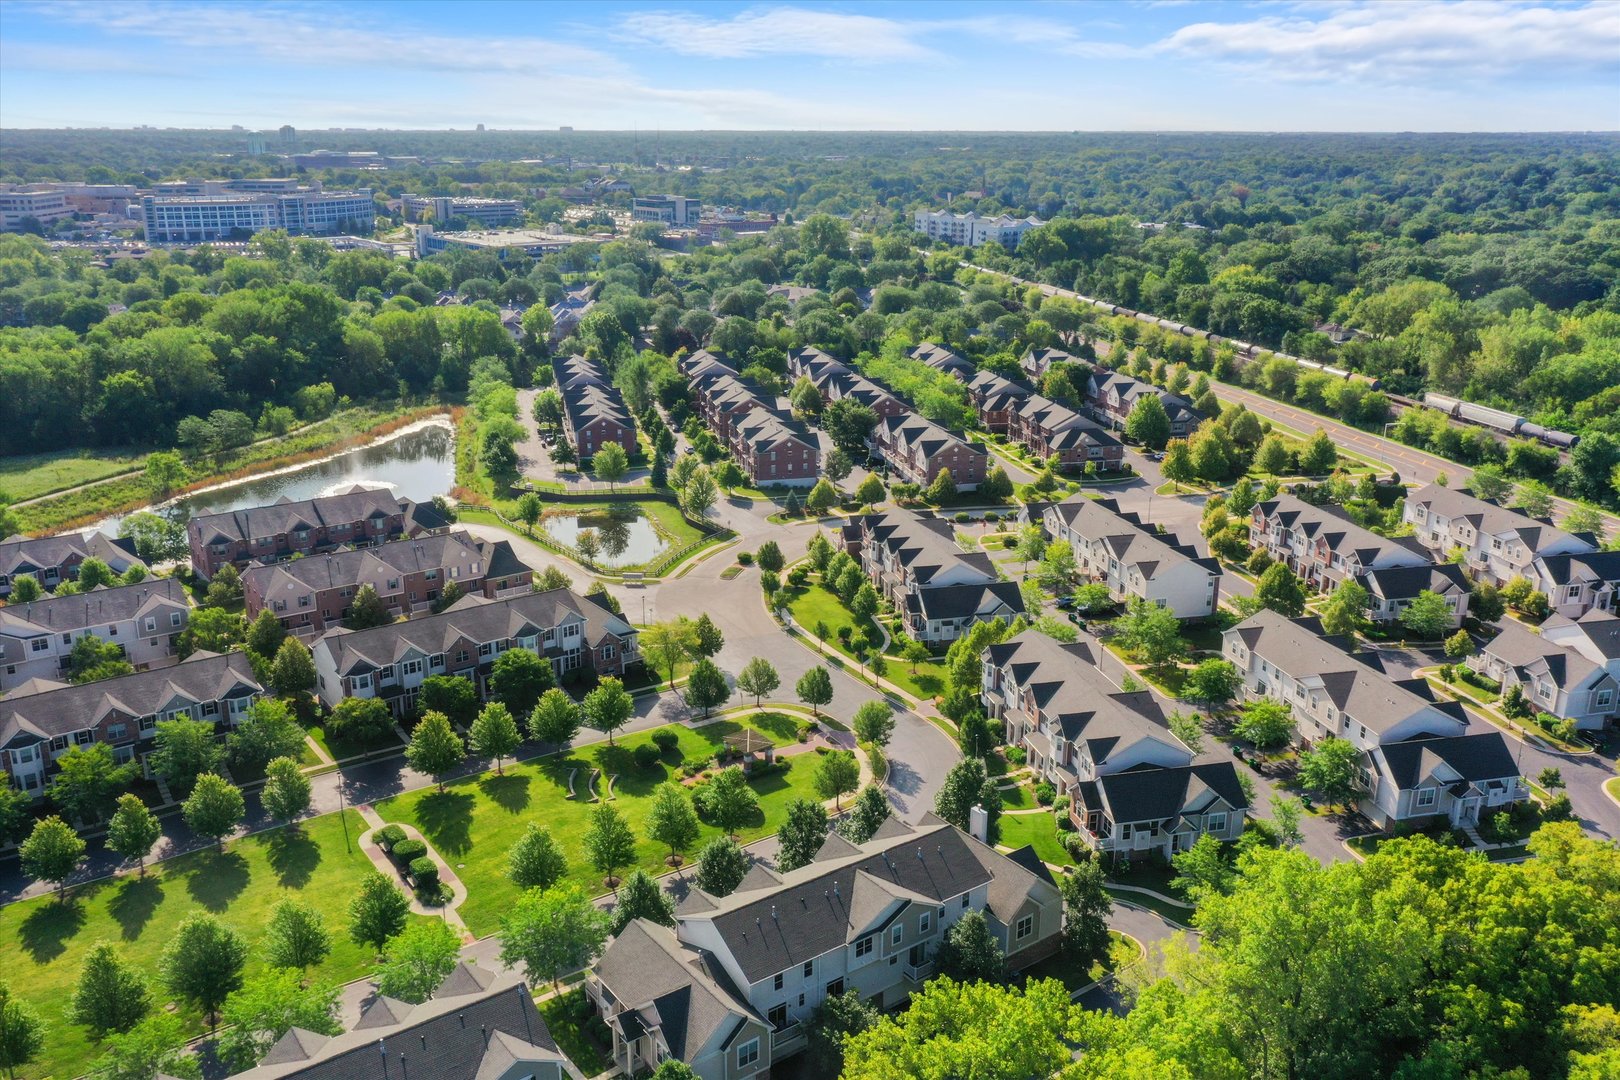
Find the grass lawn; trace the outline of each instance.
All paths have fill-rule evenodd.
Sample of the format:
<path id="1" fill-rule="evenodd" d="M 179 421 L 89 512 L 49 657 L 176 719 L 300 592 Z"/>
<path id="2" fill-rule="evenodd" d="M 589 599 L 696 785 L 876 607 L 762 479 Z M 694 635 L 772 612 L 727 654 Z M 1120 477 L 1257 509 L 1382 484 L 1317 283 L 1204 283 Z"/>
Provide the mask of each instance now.
<path id="1" fill-rule="evenodd" d="M 599 1046 L 611 1044 L 611 1034 L 602 1020 L 595 1013 L 583 989 L 575 989 L 537 1004 L 537 1008 L 557 1045 L 587 1077 L 596 1076 L 612 1067 L 613 1061 Z"/>
<path id="2" fill-rule="evenodd" d="M 1114 899 L 1149 910 L 1174 923 L 1185 926 L 1190 924 L 1194 909 L 1183 905 L 1167 902 L 1156 897 L 1115 887 L 1105 884 L 1105 888 Z"/>
<path id="3" fill-rule="evenodd" d="M 1138 946 L 1119 932 L 1109 930 L 1109 955 L 1083 968 L 1063 955 L 1061 951 L 1048 957 L 1021 971 L 1019 975 L 1025 981 L 1050 978 L 1060 981 L 1071 994 L 1115 971 L 1115 952 L 1126 948 L 1132 955 L 1139 955 Z"/>
<path id="4" fill-rule="evenodd" d="M 899 686 L 920 699 L 929 700 L 946 693 L 949 681 L 947 669 L 942 660 L 920 661 L 916 666 L 916 673 L 912 674 L 912 664 L 897 656 L 889 655 L 885 657 L 889 666 L 883 678 Z"/>
<path id="5" fill-rule="evenodd" d="M 1003 809 L 1009 810 L 1018 809 L 1034 809 L 1037 804 L 1032 790 L 1028 785 L 1020 784 L 1011 788 L 1004 787 L 1000 789 Z"/>
<path id="6" fill-rule="evenodd" d="M 370 862 L 357 844 L 345 851 L 343 824 L 337 815 L 325 815 L 288 828 L 258 833 L 229 843 L 223 854 L 212 849 L 184 855 L 149 868 L 146 877 L 128 876 L 70 889 L 65 905 L 51 896 L 9 905 L 0 919 L 0 969 L 14 992 L 34 1006 L 48 1025 L 45 1054 L 38 1064 L 18 1071 L 21 1078 L 80 1075 L 100 1053 L 83 1028 L 68 1022 L 63 1015 L 74 991 L 85 952 L 98 940 L 107 940 L 148 976 L 157 1008 L 167 1001 L 157 978 L 157 962 L 180 922 L 195 910 L 213 913 L 256 946 L 275 902 L 292 895 L 322 911 L 332 938 L 332 954 L 312 976 L 319 982 L 338 983 L 362 976 L 372 960 L 369 950 L 349 939 L 347 906 Z M 366 827 L 357 812 L 347 812 L 348 835 L 355 841 Z M 193 1032 L 202 1033 L 202 1018 L 189 1008 L 180 1011 Z M 249 962 L 249 975 L 263 965 L 255 948 Z"/>
<path id="7" fill-rule="evenodd" d="M 503 776 L 487 774 L 450 783 L 442 794 L 431 787 L 384 800 L 374 807 L 383 819 L 414 824 L 458 872 L 470 893 L 460 910 L 473 933 L 482 936 L 497 931 L 500 917 L 510 907 L 518 892 L 506 877 L 506 853 L 532 820 L 543 824 L 560 844 L 569 862 L 569 878 L 595 894 L 602 891 L 601 877 L 586 860 L 583 840 L 594 804 L 568 797 L 568 775 L 577 769 L 575 790 L 581 792 L 593 767 L 617 776 L 615 805 L 638 836 L 636 865 L 653 873 L 662 872 L 667 851 L 642 835 L 652 790 L 663 781 L 678 778 L 681 763 L 710 757 L 721 747 L 724 736 L 745 726 L 755 728 L 780 743 L 796 739 L 796 719 L 752 716 L 743 721 L 725 720 L 695 730 L 676 725 L 658 729 L 676 733 L 678 747 L 649 769 L 638 768 L 631 757 L 634 747 L 651 743 L 651 730 L 619 739 L 614 747 L 602 744 L 578 748 L 560 760 L 552 757 L 508 765 Z M 814 799 L 814 754 L 788 759 L 788 771 L 767 776 L 753 784 L 760 797 L 761 814 L 740 833 L 744 843 L 777 831 L 789 803 L 799 798 Z M 720 832 L 716 827 L 705 823 L 698 843 L 688 857 Z"/>
<path id="8" fill-rule="evenodd" d="M 1452 682 L 1447 683 L 1435 676 L 1430 676 L 1429 680 L 1432 685 L 1458 695 L 1463 695 L 1483 705 L 1494 704 L 1498 699 L 1499 695 L 1474 686 L 1459 678 L 1454 678 Z"/>
<path id="9" fill-rule="evenodd" d="M 1615 777 L 1605 782 L 1604 789 L 1607 794 L 1618 802 L 1620 802 L 1620 777 Z"/>
<path id="10" fill-rule="evenodd" d="M 11 501 L 26 500 L 142 467 L 144 463 L 143 455 L 104 455 L 88 451 L 71 450 L 48 454 L 13 456 L 0 459 L 0 491 L 5 491 Z"/>
<path id="11" fill-rule="evenodd" d="M 1045 862 L 1058 865 L 1073 865 L 1075 861 L 1064 847 L 1052 812 L 1034 814 L 1002 815 L 997 820 L 998 843 L 1014 849 L 1029 845 L 1033 846 L 1038 856 Z"/>
<path id="12" fill-rule="evenodd" d="M 882 636 L 871 619 L 857 620 L 836 595 L 816 583 L 800 588 L 785 588 L 781 591 L 787 596 L 787 605 L 795 622 L 808 632 L 815 633 L 818 624 L 824 623 L 826 627 L 826 638 L 834 648 L 853 660 L 853 655 L 838 638 L 840 627 L 850 627 L 852 636 L 855 632 L 865 632 L 869 639 L 875 642 L 882 641 Z"/>
<path id="13" fill-rule="evenodd" d="M 348 758 L 373 751 L 398 748 L 402 745 L 397 736 L 391 729 L 378 738 L 367 740 L 329 734 L 320 724 L 308 727 L 307 732 L 334 761 L 342 761 Z"/>

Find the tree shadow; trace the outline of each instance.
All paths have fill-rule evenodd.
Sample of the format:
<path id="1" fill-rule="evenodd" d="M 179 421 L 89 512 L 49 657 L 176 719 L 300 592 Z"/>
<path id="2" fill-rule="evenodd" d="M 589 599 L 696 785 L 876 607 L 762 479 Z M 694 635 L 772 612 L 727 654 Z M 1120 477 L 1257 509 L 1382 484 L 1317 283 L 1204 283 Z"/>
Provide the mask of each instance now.
<path id="1" fill-rule="evenodd" d="M 123 940 L 130 941 L 137 940 L 163 899 L 163 889 L 160 879 L 153 877 L 127 879 L 114 890 L 108 905 L 109 912 L 121 927 Z"/>
<path id="2" fill-rule="evenodd" d="M 66 949 L 68 941 L 80 931 L 87 917 L 83 906 L 75 901 L 62 902 L 54 900 L 37 908 L 24 920 L 19 930 L 19 937 L 22 947 L 37 964 L 45 964 L 61 955 Z"/>
<path id="3" fill-rule="evenodd" d="M 528 774 L 513 774 L 489 776 L 479 781 L 479 787 L 483 794 L 509 813 L 516 814 L 521 812 L 529 806 L 531 799 L 529 790 L 531 778 Z"/>
<path id="4" fill-rule="evenodd" d="M 322 855 L 319 845 L 298 826 L 290 825 L 272 831 L 265 843 L 267 858 L 281 885 L 288 888 L 301 888 L 307 884 L 321 861 Z"/>
<path id="5" fill-rule="evenodd" d="M 197 903 L 216 913 L 224 911 L 230 904 L 249 885 L 250 873 L 246 859 L 235 851 L 227 852 L 210 851 L 202 854 L 196 866 L 187 874 L 186 883 L 188 892 Z"/>
<path id="6" fill-rule="evenodd" d="M 445 856 L 462 855 L 471 848 L 470 826 L 475 797 L 469 792 L 453 790 L 434 792 L 419 800 L 416 810 L 416 824 L 425 837 Z"/>

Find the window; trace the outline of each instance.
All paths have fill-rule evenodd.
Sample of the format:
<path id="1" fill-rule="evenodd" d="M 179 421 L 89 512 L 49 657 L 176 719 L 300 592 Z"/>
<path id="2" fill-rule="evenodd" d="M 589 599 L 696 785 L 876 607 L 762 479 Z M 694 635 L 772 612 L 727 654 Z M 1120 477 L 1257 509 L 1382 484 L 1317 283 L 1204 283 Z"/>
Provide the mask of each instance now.
<path id="1" fill-rule="evenodd" d="M 1428 808 L 1434 806 L 1437 796 L 1437 791 L 1433 788 L 1421 788 L 1416 792 L 1415 805 L 1419 808 Z"/>
<path id="2" fill-rule="evenodd" d="M 387 582 L 387 587 L 388 591 L 397 591 L 400 587 L 398 578 L 390 578 Z"/>
<path id="3" fill-rule="evenodd" d="M 34 638 L 30 644 L 32 652 L 41 652 L 48 651 L 50 647 L 50 641 L 45 638 Z"/>
<path id="4" fill-rule="evenodd" d="M 813 971 L 814 961 L 810 960 L 805 962 L 802 969 L 802 973 L 804 978 L 808 979 L 813 977 Z"/>
<path id="5" fill-rule="evenodd" d="M 66 735 L 59 735 L 52 738 L 50 744 L 51 751 L 55 751 L 66 750 L 70 738 Z"/>
<path id="6" fill-rule="evenodd" d="M 897 923 L 891 928 L 890 937 L 891 946 L 897 946 L 902 942 L 904 929 L 903 924 Z"/>
<path id="7" fill-rule="evenodd" d="M 1026 915 L 1019 919 L 1015 928 L 1015 941 L 1021 941 L 1033 933 L 1033 925 L 1034 919 L 1033 915 Z"/>
<path id="8" fill-rule="evenodd" d="M 737 1064 L 739 1069 L 748 1067 L 758 1062 L 760 1045 L 759 1039 L 755 1038 L 739 1046 L 737 1053 Z"/>
<path id="9" fill-rule="evenodd" d="M 968 909 L 970 902 L 970 898 L 968 894 L 964 894 L 961 898 L 961 907 L 964 911 Z"/>
<path id="10" fill-rule="evenodd" d="M 144 619 L 145 629 L 148 633 L 156 631 L 156 620 L 154 616 L 149 616 Z"/>
<path id="11" fill-rule="evenodd" d="M 771 1008 L 766 1016 L 772 1027 L 773 1031 L 780 1031 L 788 1026 L 787 1003 L 781 1003 Z"/>
<path id="12" fill-rule="evenodd" d="M 415 660 L 407 660 L 402 663 L 402 673 L 407 676 L 420 674 L 422 669 L 422 662 L 419 658 Z"/>
<path id="13" fill-rule="evenodd" d="M 785 972 L 777 972 L 773 978 L 773 990 L 779 991 L 783 989 L 785 984 Z"/>
<path id="14" fill-rule="evenodd" d="M 81 730 L 74 733 L 74 739 L 75 745 L 80 746 L 88 745 L 94 741 L 94 732 L 91 730 Z"/>
<path id="15" fill-rule="evenodd" d="M 127 725 L 122 723 L 109 725 L 107 729 L 107 737 L 111 740 L 123 739 L 127 733 Z"/>
<path id="16" fill-rule="evenodd" d="M 1207 816 L 1205 822 L 1205 831 L 1212 833 L 1223 833 L 1227 827 L 1227 815 L 1224 813 L 1214 813 Z"/>
<path id="17" fill-rule="evenodd" d="M 873 950 L 873 946 L 874 938 L 869 935 L 858 940 L 855 946 L 855 956 L 859 959 L 870 954 Z"/>
<path id="18" fill-rule="evenodd" d="M 923 912 L 919 918 L 919 934 L 925 936 L 930 932 L 932 923 L 932 913 L 928 912 Z"/>

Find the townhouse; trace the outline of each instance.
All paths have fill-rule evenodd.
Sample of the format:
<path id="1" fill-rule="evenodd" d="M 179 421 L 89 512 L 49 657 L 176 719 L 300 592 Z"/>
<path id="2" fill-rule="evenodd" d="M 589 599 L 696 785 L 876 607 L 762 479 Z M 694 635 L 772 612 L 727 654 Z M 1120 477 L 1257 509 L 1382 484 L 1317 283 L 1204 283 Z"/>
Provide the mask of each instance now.
<path id="1" fill-rule="evenodd" d="M 980 370 L 967 381 L 967 393 L 977 412 L 980 423 L 989 431 L 1004 435 L 1009 434 L 1015 413 L 1033 393 L 1030 389 L 994 373 Z"/>
<path id="2" fill-rule="evenodd" d="M 934 343 L 924 342 L 907 350 L 906 355 L 909 359 L 917 360 L 936 370 L 952 377 L 963 383 L 968 382 L 978 371 L 973 363 L 950 348 Z"/>
<path id="3" fill-rule="evenodd" d="M 1346 740 L 1360 752 L 1360 810 L 1381 827 L 1444 818 L 1457 828 L 1476 825 L 1485 811 L 1509 805 L 1527 796 L 1501 733 L 1467 734 L 1467 715 L 1458 702 L 1438 700 L 1423 679 L 1395 680 L 1385 673 L 1375 654 L 1346 652 L 1351 643 L 1344 639 L 1323 637 L 1318 619 L 1292 619 L 1264 610 L 1223 633 L 1223 656 L 1240 670 L 1249 697 L 1270 697 L 1289 706 L 1300 742 L 1307 746 L 1330 736 Z"/>
<path id="4" fill-rule="evenodd" d="M 759 385 L 739 375 L 723 357 L 703 349 L 680 360 L 680 368 L 687 377 L 701 418 L 732 453 L 751 482 L 757 486 L 811 486 L 821 474 L 820 441 Z"/>
<path id="5" fill-rule="evenodd" d="M 1593 610 L 1575 619 L 1553 614 L 1542 625 L 1539 633 L 1513 620 L 1504 620 L 1502 631 L 1466 662 L 1472 669 L 1500 683 L 1504 689 L 1518 685 L 1532 709 L 1573 721 L 1579 730 L 1599 730 L 1620 714 L 1620 619 L 1610 611 Z"/>
<path id="6" fill-rule="evenodd" d="M 609 444 L 617 444 L 630 456 L 639 450 L 634 420 L 617 387 L 613 385 L 604 368 L 596 361 L 576 355 L 558 361 L 555 367 L 557 388 L 562 399 L 564 434 L 581 461 L 588 461 L 598 450 Z"/>
<path id="7" fill-rule="evenodd" d="M 18 577 L 23 575 L 32 576 L 46 592 L 53 591 L 61 582 L 76 580 L 79 566 L 85 559 L 96 558 L 104 562 L 117 574 L 123 574 L 132 566 L 146 566 L 135 554 L 132 540 L 111 538 L 100 531 L 86 534 L 67 534 L 30 538 L 15 535 L 0 542 L 0 599 L 8 598 Z"/>
<path id="8" fill-rule="evenodd" d="M 1123 603 L 1135 598 L 1163 607 L 1182 619 L 1211 617 L 1217 609 L 1221 572 L 1219 563 L 1161 533 L 1134 513 L 1122 512 L 1114 500 L 1093 500 L 1080 495 L 1047 506 L 1042 513 L 1042 525 L 1048 534 L 1071 545 L 1081 573 L 1092 581 L 1107 584 L 1112 598 Z"/>
<path id="9" fill-rule="evenodd" d="M 892 604 L 908 634 L 919 641 L 949 643 L 977 622 L 1000 618 L 1009 623 L 1025 610 L 1017 583 L 999 580 L 987 553 L 963 553 L 956 543 L 950 522 L 900 509 L 860 516 L 843 528 L 844 548 L 860 560 L 863 569 L 881 596 Z"/>
<path id="10" fill-rule="evenodd" d="M 873 381 L 862 376 L 834 357 L 816 348 L 806 346 L 789 355 L 789 372 L 795 378 L 807 376 L 816 387 L 827 404 L 847 399 L 871 408 L 880 421 L 891 417 L 909 415 L 912 411 L 907 404 Z"/>
<path id="11" fill-rule="evenodd" d="M 1083 361 L 1063 350 L 1052 348 L 1032 348 L 1021 358 L 1020 367 L 1027 379 L 1037 380 L 1054 364 L 1071 364 L 1080 366 L 1085 373 L 1091 369 Z"/>
<path id="12" fill-rule="evenodd" d="M 1062 468 L 1080 467 L 1090 462 L 1100 469 L 1117 470 L 1123 462 L 1124 445 L 1100 425 L 1082 416 L 1073 410 L 1038 394 L 1030 393 L 1009 409 L 1007 435 L 1042 460 L 1056 457 Z"/>
<path id="13" fill-rule="evenodd" d="M 1092 374 L 1087 387 L 1087 403 L 1114 428 L 1123 429 L 1132 411 L 1143 396 L 1150 395 L 1158 397 L 1169 419 L 1171 438 L 1184 438 L 1190 435 L 1204 419 L 1186 398 L 1122 373 L 1098 370 Z"/>
<path id="14" fill-rule="evenodd" d="M 317 675 L 317 696 L 329 709 L 347 697 L 383 698 L 397 714 L 409 713 L 424 679 L 436 675 L 459 676 L 472 680 L 482 697 L 487 693 L 487 680 L 498 655 L 512 648 L 523 649 L 550 660 L 559 679 L 580 672 L 619 676 L 640 660 L 636 629 L 603 605 L 565 588 L 493 600 L 478 596 L 464 597 L 442 613 L 359 631 L 338 628 L 324 633 L 312 647 Z"/>
<path id="15" fill-rule="evenodd" d="M 491 972 L 463 960 L 445 977 L 427 1000 L 415 1005 L 379 993 L 368 998 L 353 1027 L 331 1037 L 294 1026 L 273 1044 L 257 1066 L 236 1075 L 243 1080 L 356 1080 L 363 1077 L 429 1080 L 579 1080 L 581 1074 L 560 1051 L 522 978 L 509 971 Z"/>
<path id="16" fill-rule="evenodd" d="M 228 562 L 242 570 L 249 563 L 270 563 L 298 556 L 304 557 L 345 546 L 361 546 L 440 533 L 451 523 L 432 503 L 420 504 L 394 496 L 388 489 L 370 489 L 357 485 L 345 492 L 296 502 L 284 498 L 273 504 L 193 517 L 187 526 L 192 568 L 201 578 L 210 579 Z"/>
<path id="17" fill-rule="evenodd" d="M 1410 539 L 1383 537 L 1354 522 L 1335 507 L 1313 505 L 1287 493 L 1256 503 L 1252 510 L 1249 529 L 1251 545 L 1264 550 L 1303 579 L 1308 586 L 1328 593 L 1344 580 L 1356 580 L 1379 590 L 1377 615 L 1385 621 L 1393 620 L 1422 590 L 1442 585 L 1438 592 L 1452 604 L 1452 627 L 1461 626 L 1469 595 L 1465 579 L 1451 571 L 1437 570 L 1434 558 Z M 1385 573 L 1369 582 L 1370 574 L 1403 569 L 1411 573 Z"/>
<path id="18" fill-rule="evenodd" d="M 220 733 L 231 727 L 263 692 L 245 652 L 221 654 L 198 652 L 179 664 L 73 686 L 36 677 L 14 688 L 0 702 L 0 758 L 16 787 L 39 798 L 50 778 L 56 760 L 73 747 L 84 747 L 99 742 L 111 745 L 118 762 L 140 761 L 144 770 L 158 722 L 183 719 L 213 722 Z"/>
<path id="19" fill-rule="evenodd" d="M 1472 587 L 1462 568 L 1450 563 L 1440 563 L 1423 566 L 1404 566 L 1376 569 L 1360 574 L 1357 579 L 1369 592 L 1367 616 L 1374 621 L 1387 624 L 1397 622 L 1407 606 L 1424 591 L 1432 592 L 1444 599 L 1454 612 L 1451 625 L 1454 629 L 1460 626 L 1466 615 Z"/>
<path id="20" fill-rule="evenodd" d="M 362 548 L 353 548 L 272 565 L 251 567 L 242 574 L 246 617 L 250 622 L 268 608 L 288 631 L 302 635 L 320 634 L 346 617 L 359 588 L 370 585 L 395 617 L 408 616 L 434 605 L 452 583 L 460 595 L 474 594 L 493 599 L 529 592 L 534 571 L 518 560 L 508 541 L 482 541 L 461 530 Z"/>
<path id="21" fill-rule="evenodd" d="M 1064 644 L 1032 629 L 985 650 L 982 659 L 981 699 L 990 718 L 1001 725 L 1008 744 L 1022 747 L 1034 772 L 1070 798 L 1070 818 L 1094 849 L 1125 859 L 1155 855 L 1166 858 L 1193 845 L 1205 833 L 1227 842 L 1242 834 L 1249 806 L 1231 762 L 1194 763 L 1195 755 L 1171 733 L 1161 708 L 1149 691 L 1122 692 L 1102 675 L 1093 646 L 1086 642 Z"/>
<path id="22" fill-rule="evenodd" d="M 610 943 L 587 976 L 586 991 L 613 1034 L 613 1060 L 624 1075 L 638 1075 L 670 1056 L 685 1061 L 702 1080 L 763 1076 L 808 1045 L 809 1019 L 822 1000 L 852 990 L 881 1009 L 896 1008 L 931 977 L 943 935 L 968 911 L 982 911 L 1013 972 L 1052 954 L 1061 944 L 1062 895 L 1038 860 L 1006 856 L 927 813 L 915 826 L 891 818 L 863 845 L 830 833 L 811 863 L 784 875 L 757 864 L 733 893 L 719 898 L 694 887 L 679 905 L 673 929 L 636 919 Z"/>
<path id="23" fill-rule="evenodd" d="M 1590 536 L 1572 534 L 1543 521 L 1476 497 L 1467 492 L 1430 484 L 1407 496 L 1403 508 L 1403 521 L 1412 527 L 1415 540 L 1435 555 L 1435 561 L 1446 561 L 1455 549 L 1464 552 L 1463 565 L 1472 577 L 1503 585 L 1516 576 L 1533 577 L 1535 559 L 1561 555 L 1588 554 L 1597 550 Z"/>
<path id="24" fill-rule="evenodd" d="M 1575 619 L 1593 610 L 1620 612 L 1620 550 L 1544 555 L 1535 556 L 1527 576 L 1534 587 L 1548 597 L 1552 613 Z"/>
<path id="25" fill-rule="evenodd" d="M 112 588 L 100 587 L 88 593 L 46 599 L 0 608 L 0 694 L 32 679 L 58 680 L 67 678 L 67 665 L 74 643 L 89 633 L 117 647 L 127 661 L 139 670 L 171 664 L 177 655 L 178 637 L 189 623 L 190 607 L 184 584 L 172 578 L 152 578 L 140 583 Z"/>
<path id="26" fill-rule="evenodd" d="M 873 430 L 871 444 L 879 456 L 888 464 L 896 479 L 927 487 L 943 468 L 947 470 L 958 491 L 974 490 L 982 482 L 987 470 L 988 455 L 985 450 L 934 422 L 915 414 L 882 419 Z"/>

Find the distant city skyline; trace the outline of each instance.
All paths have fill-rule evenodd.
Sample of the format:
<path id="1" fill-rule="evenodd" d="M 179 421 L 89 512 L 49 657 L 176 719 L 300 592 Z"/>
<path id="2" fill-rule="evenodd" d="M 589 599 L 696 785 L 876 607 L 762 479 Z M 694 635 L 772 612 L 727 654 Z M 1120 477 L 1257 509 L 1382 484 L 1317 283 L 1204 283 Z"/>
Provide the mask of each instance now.
<path id="1" fill-rule="evenodd" d="M 586 6 L 475 1 L 450 5 L 387 0 L 338 6 L 297 3 L 103 3 L 6 0 L 0 51 L 0 127 L 374 128 L 645 129 L 1340 131 L 1536 131 L 1620 129 L 1620 4 L 1604 0 L 1217 3 L 1163 0 L 1069 3 L 599 3 Z"/>

